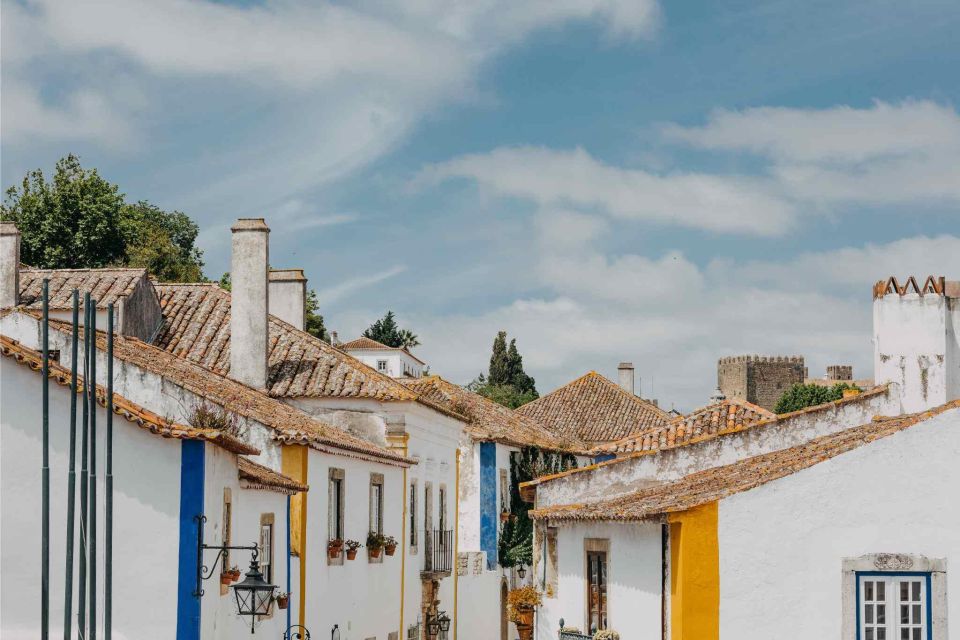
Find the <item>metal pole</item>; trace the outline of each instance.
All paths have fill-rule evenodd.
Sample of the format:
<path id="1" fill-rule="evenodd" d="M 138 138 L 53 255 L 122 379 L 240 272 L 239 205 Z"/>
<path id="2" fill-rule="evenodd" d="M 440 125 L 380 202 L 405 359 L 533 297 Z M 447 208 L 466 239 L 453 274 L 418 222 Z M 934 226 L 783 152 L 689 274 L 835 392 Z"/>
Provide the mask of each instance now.
<path id="1" fill-rule="evenodd" d="M 96 390 L 97 386 L 96 365 L 97 356 L 96 313 L 96 300 L 91 300 L 90 349 L 90 379 L 89 384 L 90 394 L 90 486 L 89 490 L 90 500 L 89 534 L 90 538 L 89 547 L 90 558 L 89 565 L 89 576 L 90 580 L 89 591 L 89 626 L 88 639 L 96 640 L 97 624 L 97 476 L 96 462 L 97 436 L 96 424 L 97 402 Z"/>
<path id="2" fill-rule="evenodd" d="M 87 508 L 88 504 L 87 496 L 89 484 L 88 458 L 89 448 L 89 416 L 90 412 L 89 393 L 90 380 L 89 373 L 90 351 L 90 295 L 87 291 L 84 295 L 84 389 L 82 405 L 81 469 L 80 488 L 80 553 L 78 575 L 78 632 L 81 640 L 87 638 L 86 625 L 87 549 Z"/>
<path id="3" fill-rule="evenodd" d="M 74 289 L 72 299 L 71 377 L 71 398 L 69 436 L 69 463 L 67 497 L 66 554 L 65 571 L 64 612 L 64 640 L 72 640 L 72 614 L 75 514 L 76 450 L 76 429 L 77 407 L 78 373 L 78 345 L 79 299 L 78 291 Z"/>
<path id="4" fill-rule="evenodd" d="M 104 591 L 105 595 L 104 610 L 104 640 L 111 640 L 112 630 L 112 555 L 113 533 L 113 379 L 114 319 L 114 306 L 112 302 L 108 306 L 107 333 L 107 350 L 106 417 L 107 421 L 106 450 L 105 542 Z"/>
<path id="5" fill-rule="evenodd" d="M 50 597 L 49 580 L 49 569 L 50 551 L 49 547 L 50 527 L 49 460 L 49 280 L 44 278 L 42 288 L 42 453 L 42 523 L 41 542 L 42 550 L 41 573 L 41 640 L 49 640 L 49 601 Z"/>

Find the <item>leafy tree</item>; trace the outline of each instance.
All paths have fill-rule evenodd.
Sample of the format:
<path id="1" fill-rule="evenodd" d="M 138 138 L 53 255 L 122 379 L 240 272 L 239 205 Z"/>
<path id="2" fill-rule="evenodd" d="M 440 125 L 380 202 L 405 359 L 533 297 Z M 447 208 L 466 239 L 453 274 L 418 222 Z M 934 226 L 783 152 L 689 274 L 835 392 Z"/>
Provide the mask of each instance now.
<path id="1" fill-rule="evenodd" d="M 487 375 L 481 374 L 465 387 L 470 390 L 512 409 L 516 408 L 539 397 L 535 384 L 535 380 L 523 370 L 522 357 L 519 353 L 513 338 L 507 346 L 507 335 L 505 331 L 499 331 L 494 341 Z"/>
<path id="2" fill-rule="evenodd" d="M 305 302 L 305 331 L 310 334 L 326 342 L 330 342 L 330 337 L 325 327 L 323 316 L 317 313 L 319 305 L 315 291 L 311 289 L 307 291 L 307 296 Z M 225 272 L 218 281 L 219 286 L 225 290 L 231 291 L 232 287 L 231 272 Z"/>
<path id="3" fill-rule="evenodd" d="M 388 310 L 384 317 L 375 322 L 363 332 L 363 336 L 379 342 L 390 347 L 408 349 L 420 345 L 417 335 L 411 331 L 406 329 L 401 329 L 396 322 L 394 313 Z"/>
<path id="4" fill-rule="evenodd" d="M 795 384 L 781 396 L 774 408 L 775 413 L 781 414 L 799 410 L 810 406 L 814 406 L 841 399 L 845 390 L 851 389 L 859 391 L 859 387 L 846 383 L 838 383 L 830 387 L 813 384 Z"/>
<path id="5" fill-rule="evenodd" d="M 511 454 L 510 487 L 510 502 L 508 510 L 506 504 L 501 505 L 501 509 L 509 511 L 509 518 L 501 524 L 498 546 L 498 558 L 501 566 L 510 567 L 521 564 L 532 565 L 533 524 L 528 515 L 529 506 L 521 497 L 519 491 L 520 484 L 542 476 L 560 472 L 577 467 L 576 457 L 571 454 L 547 452 L 535 447 L 526 447 L 520 451 Z"/>
<path id="6" fill-rule="evenodd" d="M 98 268 L 123 262 L 125 258 L 125 240 L 121 221 L 124 202 L 118 188 L 100 177 L 96 170 L 83 170 L 77 157 L 71 154 L 57 162 L 52 181 L 47 182 L 41 168 L 30 172 L 24 178 L 20 187 L 10 187 L 0 210 L 0 218 L 15 221 L 21 234 L 21 257 L 24 263 L 41 268 Z"/>
<path id="7" fill-rule="evenodd" d="M 199 227 L 185 214 L 177 211 L 167 212 L 145 201 L 127 205 L 117 186 L 102 178 L 95 169 L 83 169 L 77 156 L 71 154 L 57 162 L 52 180 L 47 181 L 41 169 L 29 172 L 19 187 L 9 187 L 0 210 L 0 218 L 16 222 L 21 234 L 21 255 L 24 263 L 43 268 L 98 268 L 112 266 L 134 266 L 147 268 L 153 276 L 166 281 L 197 281 L 203 279 L 202 253 L 195 245 Z"/>

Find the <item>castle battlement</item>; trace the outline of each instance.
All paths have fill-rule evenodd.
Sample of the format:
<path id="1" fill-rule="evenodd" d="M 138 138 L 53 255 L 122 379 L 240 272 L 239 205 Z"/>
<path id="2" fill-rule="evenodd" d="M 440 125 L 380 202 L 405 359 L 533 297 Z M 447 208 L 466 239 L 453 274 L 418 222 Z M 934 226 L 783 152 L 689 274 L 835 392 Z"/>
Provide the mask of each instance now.
<path id="1" fill-rule="evenodd" d="M 890 278 L 876 282 L 873 288 L 873 294 L 874 300 L 888 295 L 896 295 L 903 296 L 909 294 L 914 294 L 922 296 L 931 295 L 944 296 L 947 289 L 947 283 L 944 276 L 931 276 L 927 277 L 922 287 L 918 284 L 918 280 L 914 276 L 909 276 L 902 286 L 894 276 Z"/>
<path id="2" fill-rule="evenodd" d="M 718 360 L 718 364 L 730 364 L 751 362 L 768 363 L 783 363 L 804 364 L 804 356 L 767 356 L 753 354 L 755 355 L 744 355 L 724 357 Z"/>

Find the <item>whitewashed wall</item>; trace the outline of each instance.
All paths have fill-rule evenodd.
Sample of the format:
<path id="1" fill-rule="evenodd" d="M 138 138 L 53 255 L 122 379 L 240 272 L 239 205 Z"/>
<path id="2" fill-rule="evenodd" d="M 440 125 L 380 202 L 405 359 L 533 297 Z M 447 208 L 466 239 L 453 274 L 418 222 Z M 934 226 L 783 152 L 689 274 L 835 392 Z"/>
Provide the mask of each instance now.
<path id="1" fill-rule="evenodd" d="M 721 638 L 840 638 L 842 610 L 841 567 L 843 559 L 875 553 L 919 554 L 948 560 L 948 583 L 960 560 L 960 502 L 955 495 L 960 479 L 960 410 L 952 410 L 894 435 L 879 440 L 795 474 L 721 501 L 719 512 L 721 595 Z M 948 588 L 949 618 L 960 621 L 960 589 Z"/>
<path id="2" fill-rule="evenodd" d="M 619 631 L 623 638 L 633 640 L 661 640 L 662 550 L 661 525 L 656 523 L 591 523 L 567 525 L 558 529 L 557 548 L 558 570 L 558 586 L 555 598 L 544 598 L 543 605 L 538 611 L 536 623 L 536 637 L 541 640 L 556 638 L 560 619 L 564 619 L 565 625 L 586 631 L 587 592 L 585 539 L 589 538 L 609 540 L 608 565 L 608 616 L 609 628 Z"/>
<path id="3" fill-rule="evenodd" d="M 181 441 L 160 438 L 115 415 L 114 422 L 114 637 L 120 640 L 168 639 L 176 636 L 177 566 L 179 538 L 179 493 Z M 40 552 L 41 375 L 4 357 L 0 361 L 0 511 L 0 635 L 6 640 L 39 638 Z M 62 637 L 68 447 L 69 389 L 50 383 L 51 580 L 51 637 Z M 97 405 L 98 438 L 100 585 L 103 578 L 103 518 L 106 411 Z"/>
<path id="4" fill-rule="evenodd" d="M 538 485 L 536 493 L 537 507 L 610 498 L 637 490 L 652 481 L 672 480 L 700 470 L 733 463 L 739 460 L 797 445 L 817 437 L 869 422 L 875 415 L 899 415 L 899 393 L 895 384 L 884 393 L 843 401 L 820 410 L 797 414 L 772 423 L 694 444 L 602 465 L 590 471 L 570 474 Z"/>

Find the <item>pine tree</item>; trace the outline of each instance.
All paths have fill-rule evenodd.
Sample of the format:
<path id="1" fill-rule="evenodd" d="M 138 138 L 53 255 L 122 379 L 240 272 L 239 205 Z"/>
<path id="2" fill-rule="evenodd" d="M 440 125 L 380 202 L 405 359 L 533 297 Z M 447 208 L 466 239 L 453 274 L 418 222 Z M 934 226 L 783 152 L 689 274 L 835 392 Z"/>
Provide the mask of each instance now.
<path id="1" fill-rule="evenodd" d="M 408 349 L 420 344 L 418 336 L 411 331 L 406 329 L 401 329 L 396 322 L 394 314 L 390 309 L 383 317 L 375 322 L 363 332 L 363 336 L 381 343 L 390 347 Z"/>

